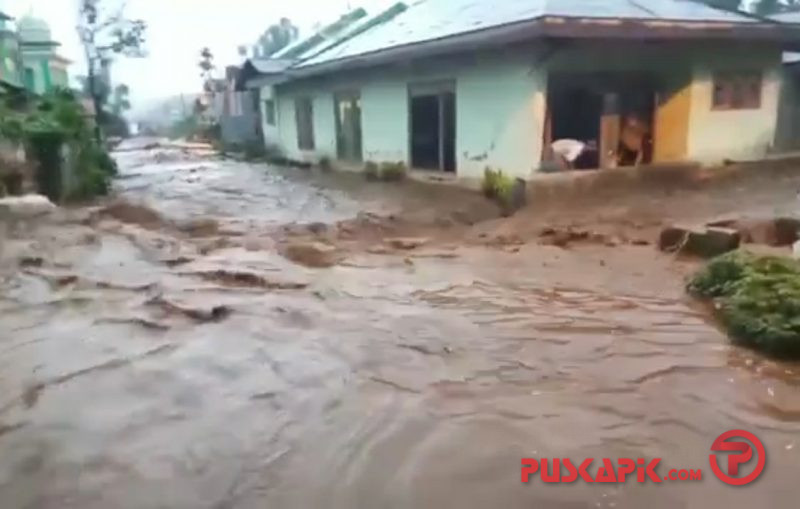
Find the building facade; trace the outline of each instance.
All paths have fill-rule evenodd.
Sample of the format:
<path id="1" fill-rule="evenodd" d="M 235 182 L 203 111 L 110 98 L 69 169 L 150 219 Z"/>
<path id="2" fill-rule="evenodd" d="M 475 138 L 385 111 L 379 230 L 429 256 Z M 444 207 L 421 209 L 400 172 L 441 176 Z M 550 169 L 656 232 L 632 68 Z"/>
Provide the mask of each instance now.
<path id="1" fill-rule="evenodd" d="M 522 178 L 532 178 L 553 159 L 552 142 L 563 139 L 577 139 L 587 147 L 583 168 L 605 168 L 635 164 L 689 162 L 715 164 L 725 160 L 761 159 L 771 148 L 775 138 L 781 82 L 781 52 L 799 41 L 798 25 L 768 23 L 696 3 L 666 0 L 648 3 L 647 10 L 622 0 L 609 0 L 604 10 L 589 9 L 591 2 L 531 2 L 523 8 L 511 0 L 487 3 L 464 0 L 424 0 L 293 65 L 273 88 L 274 119 L 262 108 L 263 121 L 273 127 L 281 148 L 291 160 L 316 161 L 324 157 L 357 167 L 367 162 L 402 161 L 412 168 L 456 173 L 459 177 L 478 178 L 488 166 Z M 637 156 L 627 157 L 631 126 L 638 128 Z"/>
<path id="2" fill-rule="evenodd" d="M 18 29 L 23 65 L 23 81 L 26 89 L 36 94 L 43 94 L 59 88 L 67 88 L 69 84 L 67 68 L 70 62 L 58 55 L 56 51 L 60 44 L 53 40 L 49 25 L 43 20 L 29 16 L 23 16 L 18 23 Z"/>
<path id="3" fill-rule="evenodd" d="M 18 37 L 13 19 L 4 12 L 0 11 L 0 87 L 9 88 L 20 88 L 23 86 L 22 79 L 22 63 Z"/>

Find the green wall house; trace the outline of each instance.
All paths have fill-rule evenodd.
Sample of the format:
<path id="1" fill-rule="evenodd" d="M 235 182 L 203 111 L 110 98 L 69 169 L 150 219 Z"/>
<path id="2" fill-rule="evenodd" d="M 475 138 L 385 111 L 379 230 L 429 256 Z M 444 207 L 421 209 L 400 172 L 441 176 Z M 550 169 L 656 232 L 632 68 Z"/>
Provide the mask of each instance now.
<path id="1" fill-rule="evenodd" d="M 22 67 L 20 50 L 18 37 L 14 25 L 13 18 L 0 11 L 0 91 L 9 88 L 21 88 L 23 84 L 22 81 Z"/>
<path id="2" fill-rule="evenodd" d="M 51 32 L 48 24 L 43 20 L 27 15 L 19 19 L 18 28 L 23 63 L 22 78 L 25 88 L 36 94 L 43 94 L 58 88 L 66 88 L 68 84 L 68 77 L 67 68 L 69 61 L 58 55 L 55 50 L 60 44 L 52 39 Z"/>

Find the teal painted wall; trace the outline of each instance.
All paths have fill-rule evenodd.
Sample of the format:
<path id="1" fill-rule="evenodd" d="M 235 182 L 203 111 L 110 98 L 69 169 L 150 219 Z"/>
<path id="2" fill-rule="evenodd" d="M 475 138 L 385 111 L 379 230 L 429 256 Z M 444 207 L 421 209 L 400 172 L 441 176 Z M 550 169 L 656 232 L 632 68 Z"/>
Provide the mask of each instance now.
<path id="1" fill-rule="evenodd" d="M 18 42 L 15 35 L 11 32 L 6 31 L 0 26 L 0 79 L 16 86 L 22 86 L 22 70 L 20 67 L 20 56 Z M 0 20 L 0 25 L 4 23 Z"/>
<path id="2" fill-rule="evenodd" d="M 401 161 L 409 163 L 409 114 L 408 85 L 442 81 L 454 82 L 456 91 L 456 158 L 458 176 L 478 179 L 486 166 L 501 168 L 509 174 L 528 178 L 539 165 L 544 123 L 544 79 L 533 64 L 531 56 L 523 52 L 488 52 L 459 58 L 451 58 L 408 66 L 376 69 L 362 72 L 349 72 L 347 76 L 287 84 L 278 88 L 279 121 L 278 128 L 281 145 L 290 157 L 305 160 L 315 160 L 322 156 L 336 157 L 333 94 L 339 91 L 358 90 L 361 95 L 363 156 L 366 161 Z M 316 147 L 314 151 L 297 150 L 296 131 L 293 101 L 299 94 L 314 97 L 314 109 Z"/>

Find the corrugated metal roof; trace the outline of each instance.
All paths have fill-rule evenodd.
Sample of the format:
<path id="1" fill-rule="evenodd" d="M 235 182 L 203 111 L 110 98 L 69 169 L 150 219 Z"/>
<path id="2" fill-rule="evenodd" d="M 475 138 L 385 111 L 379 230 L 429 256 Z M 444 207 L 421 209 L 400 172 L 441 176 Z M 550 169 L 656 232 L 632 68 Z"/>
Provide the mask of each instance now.
<path id="1" fill-rule="evenodd" d="M 788 12 L 786 13 L 782 13 L 771 16 L 773 20 L 774 19 L 786 23 L 800 23 L 800 12 Z"/>
<path id="2" fill-rule="evenodd" d="M 249 61 L 259 73 L 268 74 L 277 74 L 283 72 L 291 66 L 292 61 L 283 59 L 273 59 L 250 59 Z"/>
<path id="3" fill-rule="evenodd" d="M 285 59 L 283 58 L 299 59 L 317 52 L 320 47 L 329 47 L 332 41 L 338 40 L 346 34 L 356 22 L 367 17 L 367 12 L 362 7 L 349 12 L 341 16 L 335 21 L 323 27 L 307 37 L 297 40 L 270 56 L 270 58 Z"/>
<path id="4" fill-rule="evenodd" d="M 707 5 L 690 0 L 448 0 L 419 0 L 410 4 L 410 8 L 384 24 L 373 27 L 351 39 L 302 62 L 297 67 L 301 68 L 357 56 L 394 47 L 439 39 L 461 34 L 550 16 L 576 18 L 608 18 L 705 22 L 752 23 L 753 19 L 746 16 L 713 8 Z"/>

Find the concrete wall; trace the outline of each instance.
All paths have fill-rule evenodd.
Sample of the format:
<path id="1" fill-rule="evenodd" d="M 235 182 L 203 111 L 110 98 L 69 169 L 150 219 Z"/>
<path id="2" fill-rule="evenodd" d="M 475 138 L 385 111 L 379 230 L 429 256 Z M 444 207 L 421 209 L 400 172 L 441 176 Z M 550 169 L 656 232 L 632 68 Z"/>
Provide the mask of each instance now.
<path id="1" fill-rule="evenodd" d="M 776 131 L 781 84 L 781 51 L 777 48 L 763 48 L 742 46 L 738 49 L 729 45 L 725 48 L 707 49 L 696 53 L 692 87 L 692 99 L 687 158 L 706 164 L 717 164 L 726 159 L 740 160 L 757 159 L 763 157 L 773 145 Z M 715 71 L 728 71 L 732 70 L 763 71 L 761 107 L 757 109 L 727 110 L 714 110 L 712 106 L 713 84 L 712 76 Z"/>
<path id="2" fill-rule="evenodd" d="M 402 161 L 410 164 L 409 134 L 408 85 L 447 80 L 455 82 L 456 98 L 456 158 L 458 175 L 462 177 L 481 177 L 486 166 L 500 168 L 512 175 L 527 177 L 539 166 L 543 131 L 544 107 L 544 77 L 531 62 L 531 56 L 523 50 L 504 53 L 496 52 L 437 61 L 431 61 L 350 73 L 346 76 L 285 84 L 278 89 L 279 135 L 283 149 L 289 157 L 302 160 L 315 160 L 322 156 L 335 158 L 336 148 L 333 94 L 337 91 L 360 91 L 361 97 L 363 155 L 365 161 Z M 305 95 L 313 98 L 315 151 L 298 150 L 294 110 L 294 98 Z"/>

